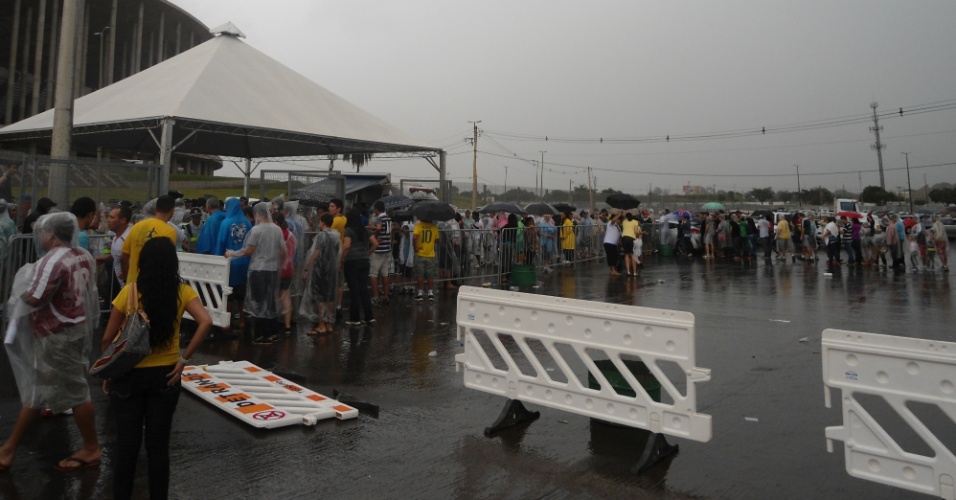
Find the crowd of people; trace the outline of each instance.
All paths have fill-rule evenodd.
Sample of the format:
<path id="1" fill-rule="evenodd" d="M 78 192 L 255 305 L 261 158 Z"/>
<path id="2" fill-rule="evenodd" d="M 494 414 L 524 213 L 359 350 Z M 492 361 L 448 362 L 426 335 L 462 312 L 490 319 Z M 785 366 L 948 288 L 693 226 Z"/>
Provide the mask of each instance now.
<path id="1" fill-rule="evenodd" d="M 163 498 L 169 490 L 169 435 L 179 395 L 181 372 L 210 332 L 235 337 L 234 329 L 248 334 L 254 344 L 266 345 L 294 332 L 297 320 L 310 322 L 306 335 L 330 334 L 342 320 L 349 328 L 376 322 L 376 306 L 387 305 L 397 290 L 412 288 L 415 302 L 435 302 L 438 284 L 447 288 L 486 271 L 500 275 L 505 283 L 517 266 L 549 267 L 604 256 L 611 276 L 638 276 L 648 252 L 644 245 L 655 225 L 652 214 L 634 211 L 566 212 L 558 216 L 465 212 L 443 221 L 422 220 L 388 211 L 380 200 L 368 210 L 334 199 L 310 210 L 281 198 L 252 204 L 245 198 L 186 200 L 165 194 L 135 210 L 128 201 L 104 205 L 84 196 L 73 201 L 68 212 L 57 212 L 55 202 L 42 197 L 17 228 L 6 203 L 0 199 L 0 258 L 10 251 L 8 243 L 16 233 L 33 234 L 35 261 L 17 270 L 6 314 L 14 324 L 15 341 L 7 345 L 23 405 L 10 436 L 0 448 L 0 472 L 9 470 L 20 444 L 42 412 L 72 412 L 83 441 L 82 447 L 59 462 L 54 469 L 63 472 L 98 467 L 102 453 L 96 433 L 87 376 L 90 350 L 105 300 L 111 307 L 101 341 L 104 348 L 113 340 L 129 310 L 128 295 L 138 292 L 140 308 L 150 317 L 150 354 L 127 375 L 103 383 L 117 417 L 114 484 L 115 498 L 131 497 L 137 456 L 145 435 L 151 497 Z M 948 269 L 946 235 L 938 216 L 906 223 L 896 214 L 817 221 L 812 214 L 796 214 L 773 221 L 766 214 L 702 213 L 697 227 L 689 213 L 663 214 L 657 225 L 662 245 L 674 245 L 679 258 L 754 260 L 762 249 L 764 259 L 815 262 L 818 258 L 818 228 L 830 265 L 864 265 L 917 270 Z M 216 330 L 198 293 L 180 279 L 178 251 L 230 258 L 230 298 L 234 324 Z M 196 322 L 182 349 L 181 319 L 187 311 Z M 342 313 L 343 291 L 349 294 L 347 320 Z M 301 300 L 294 311 L 293 291 Z"/>

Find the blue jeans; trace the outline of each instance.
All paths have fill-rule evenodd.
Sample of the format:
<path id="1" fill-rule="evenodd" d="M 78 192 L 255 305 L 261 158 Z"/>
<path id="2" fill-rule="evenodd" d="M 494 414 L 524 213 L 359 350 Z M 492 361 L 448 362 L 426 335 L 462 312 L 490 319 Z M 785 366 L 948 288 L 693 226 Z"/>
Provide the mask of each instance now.
<path id="1" fill-rule="evenodd" d="M 169 445 L 172 420 L 178 401 L 181 389 L 179 381 L 172 387 L 167 386 L 166 374 L 173 370 L 173 365 L 145 368 L 135 368 L 125 376 L 111 381 L 109 396 L 116 420 L 117 440 L 112 462 L 114 469 L 113 491 L 115 499 L 127 499 L 132 497 L 140 446 L 144 439 L 144 429 L 148 465 L 149 499 L 162 499 L 168 497 L 170 470 Z"/>

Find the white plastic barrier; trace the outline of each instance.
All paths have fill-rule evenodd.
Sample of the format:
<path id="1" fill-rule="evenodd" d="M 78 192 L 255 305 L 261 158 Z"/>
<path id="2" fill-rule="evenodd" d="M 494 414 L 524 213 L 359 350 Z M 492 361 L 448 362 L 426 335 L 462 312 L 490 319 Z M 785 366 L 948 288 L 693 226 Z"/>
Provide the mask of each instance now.
<path id="1" fill-rule="evenodd" d="M 275 428 L 299 424 L 314 425 L 319 420 L 334 418 L 341 420 L 357 418 L 359 412 L 355 408 L 300 386 L 246 361 L 223 361 L 216 365 L 185 367 L 181 378 L 183 387 L 209 403 L 248 424 L 258 428 Z"/>
<path id="2" fill-rule="evenodd" d="M 195 289 L 210 315 L 214 325 L 221 327 L 229 327 L 231 320 L 230 314 L 227 309 L 227 299 L 233 290 L 229 286 L 229 259 L 219 256 L 195 254 L 179 252 L 180 276 L 188 284 Z M 194 319 L 186 312 L 183 316 L 188 319 Z"/>
<path id="3" fill-rule="evenodd" d="M 843 426 L 826 427 L 827 449 L 833 453 L 833 440 L 843 441 L 847 472 L 852 476 L 948 499 L 956 498 L 954 483 L 956 476 L 956 447 L 951 441 L 948 448 L 906 404 L 934 405 L 952 421 L 956 423 L 956 344 L 952 343 L 858 332 L 829 329 L 822 333 L 822 358 L 826 408 L 831 406 L 831 388 L 840 389 L 842 394 Z M 930 456 L 908 452 L 880 424 L 856 397 L 863 394 L 881 397 L 932 451 Z"/>
<path id="4" fill-rule="evenodd" d="M 686 312 L 603 303 L 473 287 L 460 287 L 458 295 L 457 319 L 460 341 L 464 333 L 464 352 L 456 356 L 456 362 L 463 368 L 466 387 L 624 425 L 703 442 L 710 441 L 712 433 L 711 417 L 696 412 L 696 383 L 710 380 L 710 370 L 695 367 L 694 316 Z M 635 358 L 642 360 L 674 404 L 653 401 L 623 362 Z M 632 388 L 637 388 L 635 396 L 622 395 L 615 391 L 587 351 L 600 351 L 607 356 Z M 559 351 L 560 344 L 565 352 L 571 350 L 600 385 L 600 389 L 593 389 L 582 383 Z M 658 362 L 670 362 L 678 365 L 686 377 L 686 394 L 682 394 L 660 367 Z M 533 369 L 523 372 L 502 342 L 498 335 L 509 335 Z M 488 339 L 507 369 L 497 369 L 477 338 L 476 333 Z M 529 341 L 541 346 L 536 351 L 529 345 Z"/>

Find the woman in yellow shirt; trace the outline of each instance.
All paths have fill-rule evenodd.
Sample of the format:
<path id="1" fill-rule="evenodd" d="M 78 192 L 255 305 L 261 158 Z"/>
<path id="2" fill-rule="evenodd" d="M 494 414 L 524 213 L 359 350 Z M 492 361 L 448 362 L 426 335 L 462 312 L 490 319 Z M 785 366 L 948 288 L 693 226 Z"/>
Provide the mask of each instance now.
<path id="1" fill-rule="evenodd" d="M 564 215 L 561 231 L 561 241 L 564 257 L 567 265 L 573 265 L 575 257 L 575 242 L 576 238 L 573 217 L 570 211 Z"/>
<path id="2" fill-rule="evenodd" d="M 635 242 L 640 231 L 639 222 L 635 219 L 631 213 L 625 213 L 625 218 L 622 224 L 622 248 L 625 258 L 625 266 L 624 275 L 635 276 L 638 274 L 638 267 L 637 262 L 634 256 L 635 250 Z"/>
<path id="3" fill-rule="evenodd" d="M 139 254 L 140 261 L 149 265 L 141 266 L 136 282 L 141 307 L 149 319 L 151 353 L 125 375 L 105 382 L 103 390 L 109 394 L 112 408 L 116 415 L 117 438 L 114 458 L 114 498 L 131 498 L 139 451 L 144 432 L 148 462 L 150 498 L 167 498 L 170 467 L 169 441 L 173 416 L 179 399 L 181 373 L 192 355 L 206 336 L 212 321 L 196 292 L 181 280 L 175 246 L 169 239 L 158 237 L 147 240 Z M 114 300 L 111 315 L 103 336 L 103 349 L 116 337 L 125 316 L 131 284 L 127 283 Z M 197 329 L 185 351 L 180 355 L 180 324 L 184 311 L 188 311 L 197 323 Z"/>

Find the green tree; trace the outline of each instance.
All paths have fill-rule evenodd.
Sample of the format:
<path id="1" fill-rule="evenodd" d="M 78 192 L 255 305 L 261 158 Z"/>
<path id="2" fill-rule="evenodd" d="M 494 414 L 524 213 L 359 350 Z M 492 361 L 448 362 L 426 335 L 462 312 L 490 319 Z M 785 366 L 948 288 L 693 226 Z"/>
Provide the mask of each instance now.
<path id="1" fill-rule="evenodd" d="M 866 203 L 871 203 L 879 205 L 883 205 L 887 202 L 895 201 L 899 201 L 898 197 L 894 194 L 878 186 L 867 186 L 860 195 L 860 201 Z"/>
<path id="2" fill-rule="evenodd" d="M 775 193 L 773 189 L 769 187 L 764 188 L 755 188 L 750 191 L 749 195 L 761 202 L 765 202 L 770 201 L 774 199 Z"/>
<path id="3" fill-rule="evenodd" d="M 802 199 L 805 204 L 817 204 L 824 206 L 832 204 L 835 198 L 833 193 L 827 189 L 822 187 L 818 187 L 811 189 L 803 190 L 803 194 Z"/>
<path id="4" fill-rule="evenodd" d="M 938 188 L 932 189 L 929 193 L 930 200 L 939 203 L 953 204 L 956 203 L 956 187 L 951 188 Z"/>

